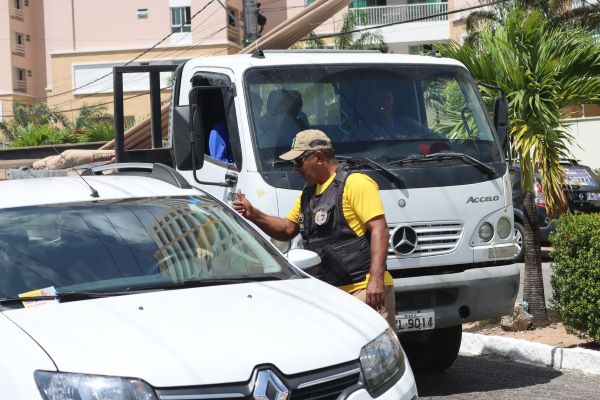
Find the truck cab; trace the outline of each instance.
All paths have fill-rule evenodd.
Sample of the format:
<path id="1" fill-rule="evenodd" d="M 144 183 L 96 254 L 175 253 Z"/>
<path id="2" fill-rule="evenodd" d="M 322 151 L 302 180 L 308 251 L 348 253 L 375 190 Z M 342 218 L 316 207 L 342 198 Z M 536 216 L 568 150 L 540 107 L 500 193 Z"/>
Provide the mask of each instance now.
<path id="1" fill-rule="evenodd" d="M 510 177 L 506 160 L 506 119 L 498 109 L 491 119 L 468 70 L 456 60 L 431 57 L 380 54 L 376 52 L 304 51 L 260 51 L 252 55 L 211 56 L 189 60 L 175 71 L 169 130 L 170 148 L 175 166 L 186 179 L 226 202 L 231 201 L 237 189 L 241 189 L 255 206 L 268 213 L 285 217 L 304 185 L 301 176 L 293 171 L 291 163 L 282 162 L 277 156 L 288 150 L 296 133 L 305 129 L 320 129 L 330 137 L 338 158 L 373 178 L 378 183 L 390 232 L 387 266 L 395 281 L 397 330 L 415 369 L 442 370 L 451 365 L 458 353 L 463 323 L 498 317 L 512 312 L 518 290 L 519 270 L 512 260 L 515 253 L 513 234 L 514 224 Z M 215 137 L 226 148 L 230 157 L 226 159 L 215 153 Z M 297 237 L 292 243 L 277 243 L 284 249 L 302 246 Z"/>

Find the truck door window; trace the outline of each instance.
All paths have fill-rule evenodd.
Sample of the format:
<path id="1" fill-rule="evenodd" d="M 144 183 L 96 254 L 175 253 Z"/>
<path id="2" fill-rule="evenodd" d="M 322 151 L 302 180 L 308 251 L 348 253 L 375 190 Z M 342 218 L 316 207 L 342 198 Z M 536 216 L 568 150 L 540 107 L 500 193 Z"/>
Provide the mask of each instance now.
<path id="1" fill-rule="evenodd" d="M 236 165 L 241 167 L 241 153 L 233 95 L 230 90 L 218 86 L 226 86 L 231 82 L 226 75 L 211 73 L 200 73 L 193 76 L 193 86 L 207 86 L 208 88 L 199 92 L 197 101 L 201 108 L 204 132 L 205 160 L 219 164 L 224 164 L 230 166 Z"/>

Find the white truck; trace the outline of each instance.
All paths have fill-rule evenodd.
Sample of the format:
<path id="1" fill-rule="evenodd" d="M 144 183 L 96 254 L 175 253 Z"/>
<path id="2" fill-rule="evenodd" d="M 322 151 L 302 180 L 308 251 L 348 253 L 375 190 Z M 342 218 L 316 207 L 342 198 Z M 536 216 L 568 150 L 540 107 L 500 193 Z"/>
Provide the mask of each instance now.
<path id="1" fill-rule="evenodd" d="M 189 184 L 178 172 L 161 164 L 126 163 L 87 169 L 79 176 L 7 180 L 0 183 L 0 191 L 11 195 L 0 197 L 0 341 L 3 345 L 0 360 L 0 399 L 55 400 L 135 399 L 156 400 L 213 399 L 283 399 L 412 400 L 418 398 L 415 381 L 396 334 L 374 310 L 348 295 L 302 272 L 226 204 Z M 294 250 L 301 255 L 307 250 Z"/>
<path id="2" fill-rule="evenodd" d="M 323 131 L 331 138 L 337 156 L 377 181 L 391 232 L 387 265 L 395 284 L 397 329 L 414 369 L 441 370 L 448 368 L 456 358 L 460 346 L 463 323 L 499 317 L 512 311 L 519 286 L 519 269 L 514 263 L 513 214 L 510 178 L 504 155 L 507 149 L 506 102 L 497 98 L 492 119 L 488 114 L 473 78 L 463 65 L 452 59 L 359 52 L 321 51 L 259 51 L 254 54 L 194 58 L 175 69 L 169 124 L 169 147 L 160 148 L 159 118 L 154 117 L 154 149 L 125 151 L 123 144 L 123 73 L 148 71 L 158 77 L 157 67 L 115 68 L 116 155 L 118 160 L 171 162 L 185 177 L 224 201 L 230 201 L 236 190 L 240 188 L 257 208 L 284 218 L 305 183 L 291 166 L 276 157 L 289 149 L 296 132 L 313 127 Z M 231 162 L 210 156 L 209 131 L 219 122 L 227 126 Z M 289 245 L 278 243 L 283 249 L 302 245 L 298 239 Z"/>

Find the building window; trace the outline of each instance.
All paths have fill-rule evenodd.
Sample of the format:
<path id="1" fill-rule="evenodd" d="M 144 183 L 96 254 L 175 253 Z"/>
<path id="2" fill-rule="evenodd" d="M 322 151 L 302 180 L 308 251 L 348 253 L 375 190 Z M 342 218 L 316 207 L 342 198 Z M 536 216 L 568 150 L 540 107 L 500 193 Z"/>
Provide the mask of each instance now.
<path id="1" fill-rule="evenodd" d="M 15 33 L 15 44 L 21 46 L 24 44 L 23 39 L 23 34 L 19 33 Z"/>
<path id="2" fill-rule="evenodd" d="M 148 19 L 148 9 L 137 9 L 137 18 L 140 19 Z"/>
<path id="3" fill-rule="evenodd" d="M 22 0 L 14 0 L 14 8 L 18 10 L 21 10 L 23 6 L 22 4 Z"/>
<path id="4" fill-rule="evenodd" d="M 191 12 L 190 7 L 176 7 L 171 9 L 171 30 L 173 33 L 178 32 L 191 32 Z"/>
<path id="5" fill-rule="evenodd" d="M 25 69 L 17 68 L 16 67 L 17 79 L 19 81 L 26 81 L 26 73 Z"/>
<path id="6" fill-rule="evenodd" d="M 231 27 L 235 27 L 237 24 L 237 10 L 232 8 L 228 8 L 227 11 L 228 26 Z"/>

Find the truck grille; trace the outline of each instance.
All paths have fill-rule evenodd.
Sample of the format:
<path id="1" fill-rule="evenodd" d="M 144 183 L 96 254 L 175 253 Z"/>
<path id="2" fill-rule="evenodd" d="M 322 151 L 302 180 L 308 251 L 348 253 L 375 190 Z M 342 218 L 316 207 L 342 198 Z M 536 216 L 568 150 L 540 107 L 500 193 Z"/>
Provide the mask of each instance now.
<path id="1" fill-rule="evenodd" d="M 430 256 L 450 253 L 456 249 L 463 232 L 463 224 L 459 222 L 432 222 L 426 223 L 403 224 L 390 227 L 390 246 L 388 250 L 388 256 L 392 258 L 401 258 L 415 256 Z"/>

